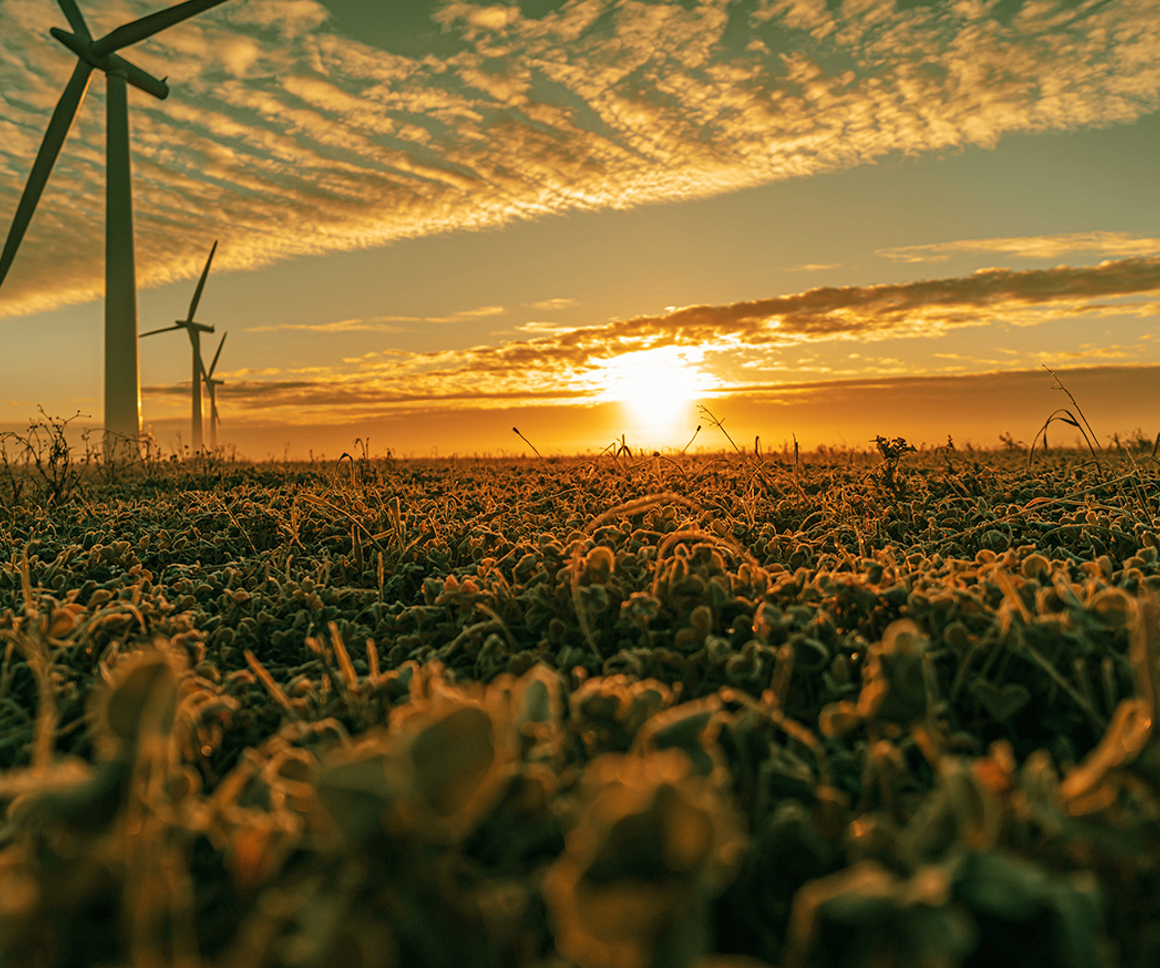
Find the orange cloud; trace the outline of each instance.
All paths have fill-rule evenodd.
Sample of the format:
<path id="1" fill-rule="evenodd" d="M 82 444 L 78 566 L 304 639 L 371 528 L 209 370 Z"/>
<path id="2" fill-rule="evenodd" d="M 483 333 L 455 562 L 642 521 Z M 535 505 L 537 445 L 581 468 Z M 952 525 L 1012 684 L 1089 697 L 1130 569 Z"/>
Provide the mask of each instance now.
<path id="1" fill-rule="evenodd" d="M 395 349 L 377 350 L 343 362 L 346 368 L 316 367 L 272 375 L 280 379 L 256 380 L 252 372 L 222 373 L 232 399 L 252 403 L 268 413 L 284 409 L 288 421 L 315 408 L 330 408 L 334 421 L 355 413 L 379 413 L 398 409 L 464 407 L 494 408 L 526 401 L 550 406 L 598 402 L 609 363 L 626 355 L 671 349 L 696 358 L 690 370 L 713 395 L 747 392 L 756 385 L 721 379 L 724 363 L 731 372 L 813 372 L 831 379 L 913 373 L 913 365 L 891 356 L 869 356 L 861 344 L 899 338 L 939 337 L 957 328 L 1006 324 L 1031 325 L 1064 318 L 1155 314 L 1160 306 L 1160 257 L 1107 261 L 1094 266 L 1028 270 L 988 269 L 966 276 L 859 287 L 820 287 L 788 295 L 721 305 L 683 307 L 658 314 L 569 329 L 554 329 L 546 324 L 526 325 L 527 338 L 463 349 L 418 352 Z M 1130 359 L 1140 348 L 1093 345 L 1081 352 L 1061 351 L 1043 360 Z M 1037 356 L 1013 352 L 1009 361 L 972 358 L 971 369 L 1022 366 Z M 801 349 L 857 340 L 860 352 L 802 355 Z M 152 386 L 143 391 L 160 399 L 188 391 Z M 329 325 L 357 329 L 359 320 Z M 795 350 L 792 365 L 778 355 Z"/>
<path id="2" fill-rule="evenodd" d="M 1146 237 L 1124 232 L 1097 231 L 1082 233 L 1072 233 L 1027 237 L 1007 237 L 963 240 L 921 245 L 904 246 L 877 250 L 878 254 L 897 262 L 915 263 L 945 261 L 953 255 L 964 253 L 996 253 L 1032 259 L 1048 259 L 1074 252 L 1090 252 L 1113 257 L 1148 257 L 1160 253 L 1160 238 Z"/>
<path id="3" fill-rule="evenodd" d="M 1101 301 L 1160 291 L 1160 258 L 1108 261 L 1092 267 L 1063 267 L 1041 270 L 986 269 L 967 276 L 860 287 L 819 287 L 796 294 L 715 306 L 692 306 L 653 316 L 644 316 L 461 353 L 437 352 L 416 357 L 432 364 L 503 374 L 532 367 L 554 372 L 564 368 L 582 368 L 624 353 L 668 345 L 731 349 L 755 349 L 829 340 L 935 336 L 957 327 L 989 325 L 1001 321 L 1027 325 L 1053 318 L 1118 311 L 1118 306 Z M 1129 310 L 1140 314 L 1140 305 L 1130 305 Z M 1154 313 L 1156 301 L 1144 304 Z"/>
<path id="4" fill-rule="evenodd" d="M 332 333 L 337 332 L 376 332 L 395 333 L 412 331 L 414 326 L 399 326 L 393 324 L 437 324 L 458 323 L 504 315 L 507 311 L 504 307 L 492 305 L 459 311 L 446 316 L 413 316 L 391 315 L 349 319 L 324 323 L 301 324 L 281 323 L 248 327 L 249 332 L 261 333 L 285 330 L 292 331 Z"/>
<path id="5" fill-rule="evenodd" d="M 564 297 L 558 297 L 539 301 L 530 304 L 531 308 L 543 311 L 551 311 L 570 308 L 579 305 L 575 299 Z"/>

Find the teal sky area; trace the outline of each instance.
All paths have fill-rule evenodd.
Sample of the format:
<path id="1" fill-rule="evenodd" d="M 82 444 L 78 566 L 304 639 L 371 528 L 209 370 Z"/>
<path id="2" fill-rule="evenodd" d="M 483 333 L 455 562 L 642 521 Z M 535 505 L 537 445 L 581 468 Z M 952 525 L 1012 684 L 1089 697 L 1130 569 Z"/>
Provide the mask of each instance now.
<path id="1" fill-rule="evenodd" d="M 1147 2 L 928 5 L 791 1 L 692 3 L 573 2 L 377 4 L 361 0 L 233 0 L 129 51 L 172 83 L 167 102 L 131 95 L 141 331 L 183 316 L 211 242 L 221 239 L 197 318 L 228 339 L 218 366 L 222 440 L 250 457 L 342 453 L 359 436 L 396 453 L 520 453 L 515 423 L 546 453 L 600 448 L 621 434 L 645 447 L 683 447 L 706 404 L 739 440 L 863 445 L 877 433 L 942 444 L 947 434 L 989 446 L 1004 432 L 1028 441 L 1062 397 L 1043 365 L 1058 371 L 1103 434 L 1160 431 L 1159 299 L 1160 12 Z M 94 81 L 1 295 L 0 425 L 22 427 L 35 412 L 101 414 L 104 82 Z M 64 18 L 48 1 L 3 0 L 0 20 L 0 230 L 7 224 L 71 60 L 45 32 Z M 142 419 L 165 447 L 188 439 L 190 355 L 181 333 L 141 341 Z M 157 8 L 156 4 L 121 3 L 100 12 L 102 30 Z"/>

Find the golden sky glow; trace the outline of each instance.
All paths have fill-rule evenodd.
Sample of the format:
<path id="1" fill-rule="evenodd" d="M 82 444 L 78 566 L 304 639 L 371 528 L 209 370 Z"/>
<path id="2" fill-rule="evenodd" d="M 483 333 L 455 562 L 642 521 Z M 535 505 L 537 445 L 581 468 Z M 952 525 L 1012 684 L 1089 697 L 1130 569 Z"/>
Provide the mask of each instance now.
<path id="1" fill-rule="evenodd" d="M 445 449 L 495 449 L 521 408 L 587 412 L 593 429 L 575 445 L 598 447 L 612 429 L 654 446 L 682 446 L 696 422 L 695 404 L 831 382 L 1035 373 L 1040 364 L 1077 368 L 1158 365 L 1160 78 L 1160 8 L 1151 0 L 965 0 L 954 4 L 884 0 L 543 0 L 510 4 L 433 0 L 375 6 L 351 0 L 232 0 L 131 50 L 135 62 L 171 83 L 166 102 L 130 95 L 141 329 L 165 325 L 183 310 L 212 241 L 221 240 L 202 308 L 206 322 L 233 333 L 222 358 L 220 404 L 237 432 L 283 436 L 290 427 L 324 427 L 337 440 L 364 420 L 441 428 Z M 0 365 L 0 423 L 19 425 L 43 403 L 53 412 L 99 413 L 104 165 L 104 89 L 93 83 L 0 297 L 7 351 Z M 7 222 L 71 65 L 46 30 L 63 19 L 45 0 L 2 0 L 0 29 L 0 225 Z M 188 361 L 162 339 L 141 347 L 145 421 L 173 438 L 185 419 Z M 79 1 L 97 32 L 158 8 L 152 0 Z M 458 429 L 433 415 L 471 412 Z M 32 361 L 52 359 L 47 378 Z"/>

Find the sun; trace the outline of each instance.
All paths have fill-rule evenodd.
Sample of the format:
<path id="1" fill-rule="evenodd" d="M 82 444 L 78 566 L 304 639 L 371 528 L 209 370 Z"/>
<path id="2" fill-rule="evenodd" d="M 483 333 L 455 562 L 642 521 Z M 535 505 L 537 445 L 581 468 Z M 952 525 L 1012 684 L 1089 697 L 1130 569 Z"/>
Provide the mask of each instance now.
<path id="1" fill-rule="evenodd" d="M 716 382 L 698 368 L 704 354 L 700 351 L 670 347 L 662 347 L 624 354 L 603 364 L 597 379 L 602 399 L 621 402 L 633 425 L 626 429 L 639 443 L 653 445 L 670 444 L 685 431 L 693 418 L 693 402 Z"/>

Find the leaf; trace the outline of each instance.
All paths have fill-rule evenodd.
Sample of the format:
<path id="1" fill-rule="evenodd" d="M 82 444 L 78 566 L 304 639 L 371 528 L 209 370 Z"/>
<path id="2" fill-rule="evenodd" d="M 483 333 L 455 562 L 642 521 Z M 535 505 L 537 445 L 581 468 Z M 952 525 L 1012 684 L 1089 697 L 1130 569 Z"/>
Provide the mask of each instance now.
<path id="1" fill-rule="evenodd" d="M 1001 722 L 1008 720 L 1026 706 L 1031 700 L 1031 690 L 1019 683 L 1007 683 L 1000 688 L 988 681 L 980 678 L 970 684 L 967 691 L 990 713 L 993 718 Z"/>

